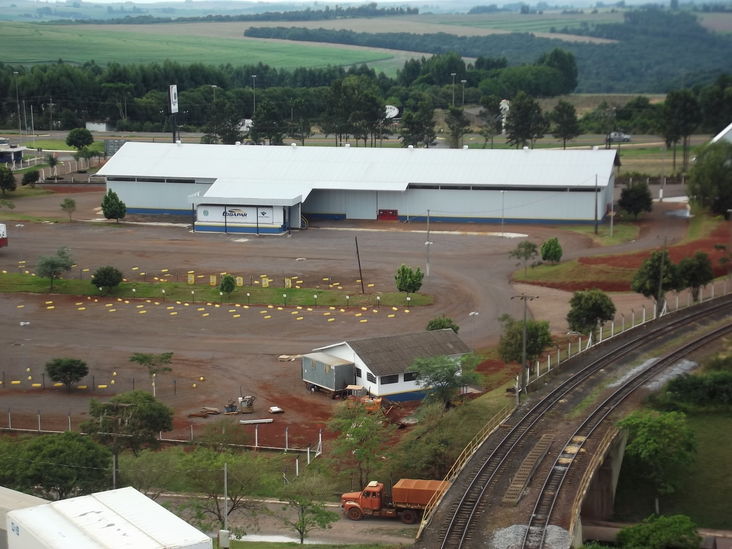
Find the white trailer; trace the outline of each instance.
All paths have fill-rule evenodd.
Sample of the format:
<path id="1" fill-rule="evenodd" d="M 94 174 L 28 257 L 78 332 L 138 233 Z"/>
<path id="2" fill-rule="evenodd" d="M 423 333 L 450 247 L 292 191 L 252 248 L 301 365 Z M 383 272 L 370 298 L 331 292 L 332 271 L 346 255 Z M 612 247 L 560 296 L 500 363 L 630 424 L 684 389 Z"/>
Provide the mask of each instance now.
<path id="1" fill-rule="evenodd" d="M 8 244 L 7 229 L 5 224 L 0 224 L 0 248 L 7 246 Z"/>

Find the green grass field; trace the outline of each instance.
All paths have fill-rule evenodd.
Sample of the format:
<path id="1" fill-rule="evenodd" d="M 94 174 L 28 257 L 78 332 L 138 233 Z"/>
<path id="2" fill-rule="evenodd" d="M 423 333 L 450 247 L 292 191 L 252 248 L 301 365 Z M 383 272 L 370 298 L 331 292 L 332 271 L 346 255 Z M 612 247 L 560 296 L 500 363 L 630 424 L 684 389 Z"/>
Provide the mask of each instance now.
<path id="1" fill-rule="evenodd" d="M 558 11 L 548 11 L 541 14 L 521 14 L 514 12 L 502 12 L 489 14 L 465 15 L 423 15 L 424 20 L 433 24 L 457 25 L 514 32 L 545 32 L 558 31 L 566 27 L 570 29 L 579 29 L 586 24 L 591 25 L 622 22 L 624 16 L 620 10 L 614 13 L 607 11 L 597 13 L 565 14 Z"/>
<path id="2" fill-rule="evenodd" d="M 4 51 L 3 62 L 25 64 L 52 63 L 60 58 L 67 62 L 80 63 L 93 60 L 98 64 L 117 63 L 153 63 L 168 59 L 182 63 L 205 63 L 222 64 L 229 63 L 235 66 L 260 62 L 279 68 L 316 67 L 334 65 L 344 66 L 384 60 L 392 57 L 383 51 L 303 44 L 293 44 L 245 39 L 240 34 L 238 38 L 222 38 L 183 33 L 161 33 L 156 31 L 157 27 L 150 25 L 136 32 L 124 32 L 112 27 L 106 30 L 92 27 L 11 23 L 2 22 L 0 26 L 0 50 Z"/>

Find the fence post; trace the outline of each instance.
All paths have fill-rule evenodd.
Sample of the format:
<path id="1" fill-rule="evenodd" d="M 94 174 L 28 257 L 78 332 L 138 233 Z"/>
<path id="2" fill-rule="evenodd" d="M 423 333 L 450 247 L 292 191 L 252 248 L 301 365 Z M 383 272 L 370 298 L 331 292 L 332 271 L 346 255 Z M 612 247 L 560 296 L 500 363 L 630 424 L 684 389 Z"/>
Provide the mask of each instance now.
<path id="1" fill-rule="evenodd" d="M 561 347 L 557 346 L 557 365 L 558 367 L 561 361 L 561 353 L 560 348 Z"/>
<path id="2" fill-rule="evenodd" d="M 551 368 L 551 354 L 548 354 L 547 357 L 547 373 L 550 372 Z"/>
<path id="3" fill-rule="evenodd" d="M 288 427 L 285 427 L 285 452 L 289 451 L 288 450 Z"/>
<path id="4" fill-rule="evenodd" d="M 307 464 L 309 465 L 311 460 L 310 453 L 310 447 L 308 447 L 307 450 Z"/>
<path id="5" fill-rule="evenodd" d="M 675 300 L 676 304 L 675 310 L 678 311 L 679 309 L 679 296 L 677 291 Z"/>
<path id="6" fill-rule="evenodd" d="M 11 410 L 12 409 L 8 408 L 8 428 L 11 429 L 12 429 L 12 423 Z"/>
<path id="7" fill-rule="evenodd" d="M 642 319 L 642 323 L 645 323 L 646 321 L 646 308 L 644 304 L 643 306 L 643 312 Z"/>
<path id="8" fill-rule="evenodd" d="M 190 425 L 190 440 L 193 441 L 194 439 L 194 427 L 192 423 Z"/>
<path id="9" fill-rule="evenodd" d="M 540 363 L 538 359 L 536 362 L 536 376 L 535 376 L 538 380 L 539 376 L 539 371 Z"/>
<path id="10" fill-rule="evenodd" d="M 568 361 L 571 357 L 571 341 L 572 340 L 568 341 L 568 350 L 567 359 Z"/>
<path id="11" fill-rule="evenodd" d="M 598 343 L 601 343 L 603 340 L 603 326 L 604 325 L 600 324 L 599 329 L 599 338 Z"/>
<path id="12" fill-rule="evenodd" d="M 39 409 L 37 412 L 37 423 L 38 425 L 37 429 L 40 433 L 41 429 L 41 414 Z"/>
<path id="13" fill-rule="evenodd" d="M 299 477 L 299 455 L 295 460 L 295 471 L 296 477 Z"/>
<path id="14" fill-rule="evenodd" d="M 255 424 L 255 448 L 259 447 L 258 446 L 258 426 L 259 425 Z"/>
<path id="15" fill-rule="evenodd" d="M 635 314 L 634 309 L 631 309 L 632 317 L 631 328 L 634 328 Z"/>
<path id="16" fill-rule="evenodd" d="M 578 353 L 581 353 L 582 351 L 582 337 L 580 334 L 578 343 L 579 347 Z"/>
<path id="17" fill-rule="evenodd" d="M 67 417 L 68 421 L 68 431 L 72 431 L 72 421 L 70 412 L 69 412 Z"/>
<path id="18" fill-rule="evenodd" d="M 711 289 L 711 299 L 713 300 L 715 296 L 715 286 L 713 281 L 712 280 Z"/>

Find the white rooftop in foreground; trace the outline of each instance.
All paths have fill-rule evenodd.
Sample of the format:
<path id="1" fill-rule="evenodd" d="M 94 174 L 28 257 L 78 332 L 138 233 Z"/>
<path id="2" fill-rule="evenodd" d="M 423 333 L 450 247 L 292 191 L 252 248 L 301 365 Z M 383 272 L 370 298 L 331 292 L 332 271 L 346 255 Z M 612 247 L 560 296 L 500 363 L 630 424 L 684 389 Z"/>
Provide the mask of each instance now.
<path id="1" fill-rule="evenodd" d="M 128 548 L 143 549 L 211 549 L 212 543 L 210 538 L 133 488 L 129 487 L 49 503 L 11 512 L 7 514 L 8 547 L 34 547 L 88 549 L 124 549 Z"/>

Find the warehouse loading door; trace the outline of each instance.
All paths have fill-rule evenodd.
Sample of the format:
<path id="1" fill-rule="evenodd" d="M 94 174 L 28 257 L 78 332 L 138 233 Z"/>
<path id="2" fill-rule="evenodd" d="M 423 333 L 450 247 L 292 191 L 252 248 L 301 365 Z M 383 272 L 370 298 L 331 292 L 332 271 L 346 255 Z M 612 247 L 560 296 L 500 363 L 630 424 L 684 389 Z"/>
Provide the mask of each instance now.
<path id="1" fill-rule="evenodd" d="M 398 220 L 398 210 L 384 209 L 378 209 L 378 215 L 377 220 L 386 220 L 391 221 Z"/>

